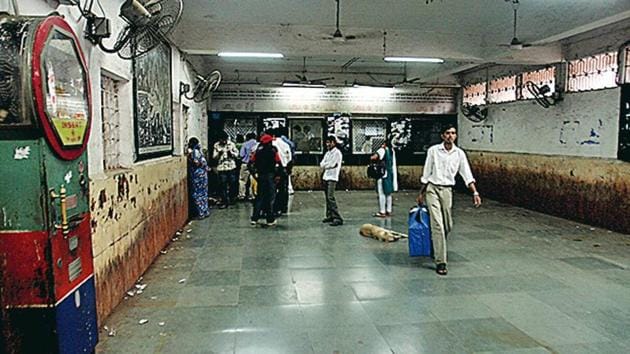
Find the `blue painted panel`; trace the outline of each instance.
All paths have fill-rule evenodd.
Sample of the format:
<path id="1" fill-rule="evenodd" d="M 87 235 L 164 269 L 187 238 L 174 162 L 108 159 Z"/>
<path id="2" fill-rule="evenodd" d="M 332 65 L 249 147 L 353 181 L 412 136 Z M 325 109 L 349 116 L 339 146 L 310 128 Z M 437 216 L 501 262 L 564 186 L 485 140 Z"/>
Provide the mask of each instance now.
<path id="1" fill-rule="evenodd" d="M 98 331 L 96 314 L 95 293 L 94 278 L 92 276 L 76 290 L 75 290 L 58 305 L 56 309 L 56 313 L 57 329 L 60 353 L 93 353 L 98 339 Z"/>

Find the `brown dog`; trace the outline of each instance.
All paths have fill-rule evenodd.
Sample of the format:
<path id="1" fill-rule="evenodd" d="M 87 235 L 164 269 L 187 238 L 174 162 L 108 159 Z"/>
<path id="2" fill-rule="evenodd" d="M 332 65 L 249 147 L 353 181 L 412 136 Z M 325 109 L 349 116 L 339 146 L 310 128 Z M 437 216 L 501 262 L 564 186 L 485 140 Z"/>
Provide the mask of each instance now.
<path id="1" fill-rule="evenodd" d="M 390 230 L 371 224 L 365 224 L 360 227 L 359 233 L 363 236 L 373 238 L 385 242 L 393 242 L 397 241 L 401 238 L 407 238 L 407 235 Z"/>

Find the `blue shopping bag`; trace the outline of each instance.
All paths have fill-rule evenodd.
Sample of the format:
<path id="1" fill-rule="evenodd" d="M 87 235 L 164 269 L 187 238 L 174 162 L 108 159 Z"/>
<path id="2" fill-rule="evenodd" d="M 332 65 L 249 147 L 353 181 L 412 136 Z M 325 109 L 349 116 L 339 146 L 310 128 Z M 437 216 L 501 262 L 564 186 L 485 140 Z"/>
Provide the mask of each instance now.
<path id="1" fill-rule="evenodd" d="M 422 205 L 412 208 L 409 213 L 408 226 L 408 236 L 409 254 L 411 257 L 422 256 L 433 256 L 433 249 L 431 237 L 430 222 L 430 217 L 426 206 Z"/>

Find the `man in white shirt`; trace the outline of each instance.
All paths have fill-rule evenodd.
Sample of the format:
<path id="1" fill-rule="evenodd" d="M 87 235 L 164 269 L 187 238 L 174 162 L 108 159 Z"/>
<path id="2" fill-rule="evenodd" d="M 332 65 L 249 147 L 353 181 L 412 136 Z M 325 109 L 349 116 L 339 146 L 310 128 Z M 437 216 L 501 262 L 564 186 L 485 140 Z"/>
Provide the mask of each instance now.
<path id="1" fill-rule="evenodd" d="M 457 173 L 461 175 L 468 189 L 473 192 L 473 203 L 475 207 L 481 206 L 481 199 L 476 187 L 469 163 L 464 151 L 457 147 L 454 143 L 457 137 L 456 127 L 449 125 L 442 130 L 441 136 L 443 143 L 432 146 L 428 150 L 421 180 L 421 188 L 417 200 L 420 205 L 426 200 L 430 216 L 431 231 L 437 275 L 447 275 L 447 259 L 446 238 L 451 230 L 453 222 L 451 213 L 452 203 L 452 188 L 455 184 L 455 177 Z"/>
<path id="2" fill-rule="evenodd" d="M 329 223 L 332 226 L 339 226 L 343 224 L 343 220 L 339 214 L 334 192 L 338 181 L 342 163 L 342 152 L 336 147 L 337 143 L 336 137 L 333 134 L 326 137 L 325 143 L 328 150 L 321 161 L 320 166 L 324 171 L 322 179 L 323 179 L 325 185 L 326 209 L 326 216 L 321 222 Z"/>

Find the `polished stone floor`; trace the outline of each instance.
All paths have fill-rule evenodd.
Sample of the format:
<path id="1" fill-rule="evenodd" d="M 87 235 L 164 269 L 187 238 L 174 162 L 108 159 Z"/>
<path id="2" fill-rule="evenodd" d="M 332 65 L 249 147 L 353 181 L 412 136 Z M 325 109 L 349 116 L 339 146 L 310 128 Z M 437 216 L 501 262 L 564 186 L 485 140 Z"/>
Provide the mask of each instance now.
<path id="1" fill-rule="evenodd" d="M 487 200 L 481 208 L 475 209 L 467 195 L 455 195 L 455 228 L 449 240 L 449 275 L 438 277 L 429 258 L 408 258 L 407 241 L 384 243 L 359 236 L 358 229 L 362 223 L 373 223 L 406 233 L 407 210 L 414 204 L 415 192 L 395 194 L 394 216 L 390 219 L 371 218 L 376 206 L 376 193 L 338 191 L 338 203 L 346 224 L 338 228 L 322 224 L 324 196 L 322 192 L 296 192 L 288 215 L 281 218 L 274 229 L 249 226 L 250 206 L 246 203 L 224 210 L 214 210 L 209 219 L 193 222 L 166 248 L 139 282 L 147 288 L 126 298 L 103 324 L 97 353 L 480 353 L 630 353 L 630 235 L 624 235 Z"/>

